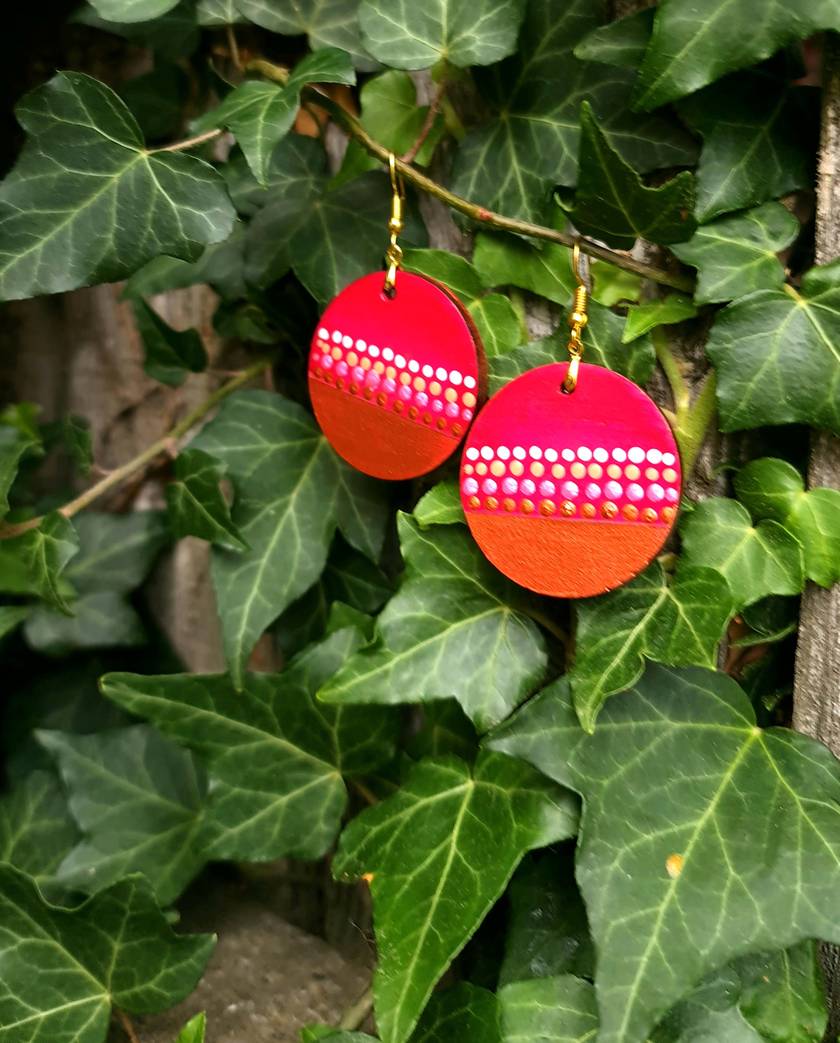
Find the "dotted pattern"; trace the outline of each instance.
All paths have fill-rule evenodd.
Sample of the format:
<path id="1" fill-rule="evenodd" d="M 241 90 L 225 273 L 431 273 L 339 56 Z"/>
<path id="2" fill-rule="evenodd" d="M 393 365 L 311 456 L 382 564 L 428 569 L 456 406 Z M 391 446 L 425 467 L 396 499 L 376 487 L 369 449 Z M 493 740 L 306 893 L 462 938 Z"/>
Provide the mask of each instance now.
<path id="1" fill-rule="evenodd" d="M 468 510 L 504 511 L 521 514 L 671 524 L 680 495 L 679 463 L 672 452 L 638 446 L 608 450 L 602 447 L 553 448 L 485 445 L 466 449 L 461 468 L 461 491 Z"/>
<path id="2" fill-rule="evenodd" d="M 358 396 L 377 406 L 460 439 L 473 417 L 477 399 L 477 383 L 474 377 L 406 357 L 389 347 L 380 347 L 342 331 L 320 327 L 310 354 L 310 373 L 314 378 L 349 394 Z"/>

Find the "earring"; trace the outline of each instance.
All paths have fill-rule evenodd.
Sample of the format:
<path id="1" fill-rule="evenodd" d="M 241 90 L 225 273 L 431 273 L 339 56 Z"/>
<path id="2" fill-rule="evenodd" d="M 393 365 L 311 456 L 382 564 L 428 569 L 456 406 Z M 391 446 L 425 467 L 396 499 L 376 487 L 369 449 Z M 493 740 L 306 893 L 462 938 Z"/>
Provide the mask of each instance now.
<path id="1" fill-rule="evenodd" d="M 654 402 L 632 381 L 601 366 L 582 363 L 582 333 L 587 322 L 588 287 L 581 273 L 579 245 L 575 244 L 572 260 L 577 283 L 570 315 L 569 362 L 538 367 L 508 383 L 490 400 L 471 429 L 462 458 L 460 477 L 461 498 L 470 530 L 487 558 L 510 579 L 541 594 L 574 599 L 602 593 L 621 585 L 641 571 L 660 551 L 674 524 L 681 491 L 681 471 L 677 447 L 670 426 Z"/>
<path id="2" fill-rule="evenodd" d="M 439 466 L 456 450 L 474 416 L 480 392 L 481 341 L 465 308 L 449 290 L 431 279 L 401 270 L 402 250 L 397 241 L 403 228 L 404 190 L 393 153 L 389 157 L 392 197 L 386 274 L 372 273 L 352 283 L 328 304 L 313 337 L 309 359 L 309 387 L 316 418 L 334 449 L 355 468 L 374 477 L 393 480 L 417 477 Z"/>

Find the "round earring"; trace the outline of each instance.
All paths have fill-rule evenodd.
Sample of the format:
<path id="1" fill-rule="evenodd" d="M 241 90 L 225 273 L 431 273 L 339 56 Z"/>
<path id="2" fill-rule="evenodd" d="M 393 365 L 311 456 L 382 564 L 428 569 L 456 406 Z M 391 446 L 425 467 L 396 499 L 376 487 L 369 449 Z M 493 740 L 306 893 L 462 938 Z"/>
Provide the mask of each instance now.
<path id="1" fill-rule="evenodd" d="M 461 498 L 470 530 L 487 558 L 510 579 L 540 594 L 577 599 L 602 593 L 621 585 L 645 568 L 662 548 L 674 524 L 681 493 L 681 471 L 677 447 L 669 424 L 653 401 L 632 381 L 604 367 L 581 363 L 588 291 L 580 272 L 579 247 L 574 246 L 574 267 L 578 283 L 570 316 L 569 362 L 541 366 L 511 381 L 489 401 L 471 429 L 462 458 L 460 474 Z"/>
<path id="2" fill-rule="evenodd" d="M 482 352 L 479 337 L 465 308 L 449 290 L 431 279 L 401 270 L 402 252 L 397 240 L 403 226 L 404 188 L 391 153 L 392 202 L 386 274 L 372 273 L 356 280 L 335 297 L 324 312 L 313 337 L 309 358 L 309 387 L 316 418 L 334 449 L 352 466 L 373 477 L 396 480 L 417 477 L 438 467 L 458 448 L 474 416 L 480 394 Z"/>

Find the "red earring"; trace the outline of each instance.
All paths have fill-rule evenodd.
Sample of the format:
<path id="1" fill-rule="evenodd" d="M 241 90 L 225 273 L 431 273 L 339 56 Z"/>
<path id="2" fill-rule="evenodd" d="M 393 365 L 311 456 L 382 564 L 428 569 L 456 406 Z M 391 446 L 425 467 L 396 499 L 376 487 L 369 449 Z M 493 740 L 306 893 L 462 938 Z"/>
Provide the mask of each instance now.
<path id="1" fill-rule="evenodd" d="M 313 336 L 309 359 L 309 389 L 317 420 L 334 449 L 355 468 L 380 479 L 406 479 L 424 474 L 443 463 L 457 448 L 472 421 L 480 393 L 481 341 L 466 311 L 454 295 L 432 279 L 399 270 L 403 253 L 396 240 L 403 226 L 404 189 L 391 154 L 390 169 L 393 192 L 386 276 L 374 272 L 350 284 L 328 305 Z"/>
<path id="2" fill-rule="evenodd" d="M 471 532 L 486 556 L 497 568 L 520 585 L 546 595 L 575 598 L 597 595 L 620 585 L 641 571 L 661 549 L 673 527 L 681 492 L 681 472 L 677 447 L 668 422 L 653 401 L 635 383 L 601 366 L 582 364 L 581 332 L 586 323 L 587 290 L 579 269 L 579 249 L 575 246 L 574 265 L 578 283 L 571 314 L 570 362 L 539 367 L 510 382 L 490 400 L 471 429 L 462 460 L 460 476 L 461 498 Z"/>

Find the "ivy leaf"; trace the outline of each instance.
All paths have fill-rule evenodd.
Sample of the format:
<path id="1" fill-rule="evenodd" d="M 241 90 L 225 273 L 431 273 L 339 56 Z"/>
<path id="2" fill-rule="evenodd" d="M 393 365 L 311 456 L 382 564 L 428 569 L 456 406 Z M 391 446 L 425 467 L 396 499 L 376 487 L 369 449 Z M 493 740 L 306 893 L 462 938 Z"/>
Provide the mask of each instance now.
<path id="1" fill-rule="evenodd" d="M 206 778 L 191 755 L 143 724 L 86 735 L 74 735 L 53 731 L 40 731 L 37 740 L 53 755 L 68 793 L 70 808 L 84 839 L 66 855 L 57 872 L 57 881 L 72 890 L 90 893 L 100 891 L 131 873 L 142 873 L 149 881 L 161 905 L 173 902 L 201 869 L 205 861 L 202 838 Z"/>
<path id="2" fill-rule="evenodd" d="M 590 275 L 593 283 L 592 292 L 592 299 L 606 307 L 610 308 L 622 302 L 638 302 L 641 297 L 643 283 L 641 277 L 630 272 L 625 271 L 605 262 L 593 261 L 590 265 Z"/>
<path id="3" fill-rule="evenodd" d="M 81 595 L 73 601 L 71 616 L 46 606 L 36 606 L 29 611 L 24 627 L 25 637 L 31 648 L 46 655 L 59 656 L 85 649 L 126 648 L 144 645 L 147 640 L 146 630 L 135 609 L 123 595 L 113 591 L 104 591 Z"/>
<path id="4" fill-rule="evenodd" d="M 351 544 L 374 558 L 384 539 L 385 501 L 377 483 L 355 471 L 338 458 L 309 415 L 300 406 L 273 393 L 252 390 L 231 396 L 191 445 L 217 458 L 226 468 L 236 493 L 231 519 L 249 549 L 238 553 L 214 547 L 212 573 L 222 625 L 225 652 L 235 685 L 242 684 L 247 659 L 259 637 L 292 601 L 301 595 L 320 577 L 337 526 Z"/>
<path id="5" fill-rule="evenodd" d="M 590 983 L 569 974 L 506 984 L 498 993 L 503 1025 L 503 1039 L 508 1043 L 523 1040 L 538 1040 L 542 1043 L 593 1043 L 598 1031 L 598 1014 L 594 989 Z"/>
<path id="6" fill-rule="evenodd" d="M 198 0 L 196 7 L 196 12 L 199 24 L 205 26 L 232 25 L 245 19 L 240 14 L 235 0 Z"/>
<path id="7" fill-rule="evenodd" d="M 283 87 L 263 81 L 253 80 L 244 82 L 228 94 L 218 109 L 203 120 L 211 125 L 228 127 L 234 134 L 257 181 L 262 185 L 267 185 L 270 159 L 275 148 L 290 130 L 298 113 L 302 88 L 309 83 L 332 83 L 352 85 L 356 79 L 350 56 L 337 48 L 322 48 L 306 56 L 294 69 Z"/>
<path id="8" fill-rule="evenodd" d="M 174 538 L 180 539 L 186 536 L 195 536 L 231 550 L 244 550 L 246 547 L 237 528 L 231 520 L 229 507 L 219 487 L 226 469 L 218 460 L 199 449 L 186 449 L 178 455 L 174 465 L 175 480 L 166 486 L 166 497 Z"/>
<path id="9" fill-rule="evenodd" d="M 585 36 L 575 49 L 575 56 L 580 59 L 636 69 L 642 64 L 651 36 L 655 11 L 650 7 L 597 28 Z"/>
<path id="10" fill-rule="evenodd" d="M 206 1019 L 206 1015 L 202 1012 L 191 1019 L 184 1027 L 174 1043 L 205 1043 Z"/>
<path id="11" fill-rule="evenodd" d="M 27 773 L 15 782 L 10 790 L 0 798 L 0 862 L 8 863 L 27 874 L 42 888 L 51 883 L 62 860 L 78 840 L 78 830 L 67 806 L 67 800 L 56 775 L 52 771 L 34 770 Z"/>
<path id="12" fill-rule="evenodd" d="M 678 294 L 670 294 L 662 298 L 629 307 L 625 326 L 622 336 L 622 343 L 632 342 L 640 336 L 659 326 L 677 324 L 695 317 L 698 313 L 697 307 L 690 299 Z"/>
<path id="13" fill-rule="evenodd" d="M 71 16 L 71 20 L 119 36 L 155 51 L 156 57 L 175 61 L 191 56 L 198 46 L 200 35 L 195 13 L 191 3 L 181 1 L 163 15 L 146 21 L 136 22 L 113 21 L 102 18 L 91 4 L 85 4 Z"/>
<path id="14" fill-rule="evenodd" d="M 766 520 L 753 527 L 747 509 L 733 499 L 714 497 L 698 503 L 686 518 L 681 528 L 684 564 L 692 566 L 708 566 L 725 576 L 734 597 L 735 608 L 739 610 L 771 594 L 792 595 L 800 593 L 804 586 L 803 550 L 799 540 L 776 521 Z"/>
<path id="15" fill-rule="evenodd" d="M 745 1018 L 767 1043 L 820 1043 L 824 1036 L 827 1019 L 825 992 L 814 944 L 808 941 L 782 951 L 746 957 L 735 964 L 742 984 L 739 1005 Z"/>
<path id="16" fill-rule="evenodd" d="M 476 77 L 480 93 L 497 114 L 488 122 L 470 131 L 460 143 L 453 172 L 452 191 L 509 216 L 545 223 L 557 208 L 550 196 L 554 185 L 576 185 L 580 134 L 578 116 L 582 101 L 589 100 L 613 146 L 641 172 L 693 162 L 697 150 L 691 137 L 672 120 L 660 114 L 641 119 L 628 113 L 626 104 L 634 77 L 633 72 L 578 60 L 572 52 L 579 41 L 602 21 L 603 4 L 598 0 L 530 0 L 520 35 L 518 54 L 489 71 L 477 70 Z"/>
<path id="17" fill-rule="evenodd" d="M 0 550 L 0 589 L 13 593 L 33 593 L 62 612 L 70 613 L 68 584 L 62 575 L 68 563 L 78 551 L 79 543 L 77 533 L 70 521 L 57 511 L 46 516 L 39 525 L 16 537 L 3 541 Z"/>
<path id="18" fill-rule="evenodd" d="M 825 587 L 830 587 L 840 579 L 840 491 L 828 488 L 817 488 L 806 492 L 801 475 L 791 464 L 779 459 L 765 458 L 748 463 L 735 477 L 736 494 L 756 519 L 769 518 L 780 523 L 798 539 L 804 551 L 805 572 L 809 579 Z"/>
<path id="19" fill-rule="evenodd" d="M 385 65 L 400 69 L 427 69 L 443 60 L 459 68 L 498 62 L 516 49 L 517 35 L 524 14 L 525 0 L 478 0 L 469 8 L 454 0 L 439 0 L 420 6 L 404 0 L 389 5 L 385 0 L 362 0 L 359 10 L 359 20 L 365 46 L 374 57 Z"/>
<path id="20" fill-rule="evenodd" d="M 727 301 L 745 296 L 755 290 L 781 288 L 784 282 L 784 269 L 776 254 L 795 241 L 800 229 L 799 221 L 780 203 L 770 202 L 754 209 L 702 225 L 688 242 L 674 245 L 671 250 L 682 261 L 698 269 L 698 282 L 694 300 L 699 304 Z"/>
<path id="21" fill-rule="evenodd" d="M 126 23 L 148 21 L 164 15 L 178 4 L 181 0 L 89 0 L 101 17 L 109 21 Z"/>
<path id="22" fill-rule="evenodd" d="M 652 36 L 640 72 L 634 95 L 634 105 L 641 110 L 655 109 L 670 101 L 693 92 L 732 71 L 752 65 L 772 55 L 787 45 L 805 38 L 822 29 L 840 30 L 840 12 L 834 0 L 766 0 L 758 22 L 750 12 L 725 0 L 711 0 L 700 9 L 690 0 L 664 0 L 657 9 Z"/>
<path id="23" fill-rule="evenodd" d="M 723 213 L 745 209 L 811 185 L 813 157 L 817 146 L 817 94 L 814 88 L 789 88 L 790 75 L 780 77 L 774 68 L 761 68 L 729 77 L 680 104 L 680 113 L 690 126 L 703 137 L 703 146 L 697 171 L 697 192 L 696 215 L 699 222 L 706 222 Z"/>
<path id="24" fill-rule="evenodd" d="M 29 452 L 38 448 L 40 440 L 13 426 L 5 425 L 0 425 L 0 520 L 9 512 L 9 492 L 16 477 L 21 460 Z"/>
<path id="25" fill-rule="evenodd" d="M 121 84 L 119 93 L 137 120 L 143 134 L 147 139 L 170 140 L 182 130 L 184 110 L 189 98 L 189 81 L 183 69 L 175 63 L 156 63 L 154 68 Z"/>
<path id="26" fill-rule="evenodd" d="M 491 287 L 511 285 L 527 290 L 561 305 L 568 306 L 575 284 L 571 266 L 571 255 L 568 248 L 551 243 L 546 243 L 536 246 L 520 238 L 499 233 L 481 232 L 476 238 L 473 263 L 485 286 Z"/>
<path id="27" fill-rule="evenodd" d="M 706 350 L 718 373 L 717 396 L 723 432 L 788 423 L 802 423 L 840 433 L 840 299 L 840 260 L 830 264 L 813 268 L 804 275 L 799 293 L 789 286 L 781 290 L 759 290 L 731 304 L 717 316 Z"/>
<path id="28" fill-rule="evenodd" d="M 453 987 L 433 994 L 411 1038 L 411 1043 L 452 1043 L 452 1039 L 476 1043 L 503 1043 L 497 998 L 491 991 L 462 981 Z"/>
<path id="29" fill-rule="evenodd" d="M 361 112 L 361 122 L 364 128 L 387 148 L 401 156 L 410 149 L 423 130 L 428 113 L 428 105 L 418 105 L 415 83 L 407 73 L 394 70 L 387 71 L 367 81 L 360 90 Z M 435 149 L 444 132 L 445 125 L 442 113 L 437 113 L 432 126 L 414 161 L 420 165 L 426 165 L 430 162 Z M 378 163 L 371 158 L 371 164 Z"/>
<path id="30" fill-rule="evenodd" d="M 333 866 L 337 878 L 357 878 L 370 873 L 379 964 L 373 981 L 377 1022 L 383 1043 L 404 1043 L 411 1034 L 435 984 L 499 897 L 524 853 L 575 834 L 576 824 L 575 799 L 523 763 L 495 753 L 482 753 L 472 773 L 466 763 L 453 758 L 420 762 L 398 792 L 355 818 L 344 831 Z"/>
<path id="31" fill-rule="evenodd" d="M 733 596 L 724 577 L 712 568 L 689 566 L 681 567 L 670 582 L 659 562 L 655 563 L 625 586 L 600 596 L 577 601 L 577 651 L 570 677 L 576 710 L 582 725 L 588 732 L 594 730 L 596 717 L 608 696 L 628 688 L 642 675 L 645 658 L 672 665 L 714 666 L 717 645 L 734 610 Z"/>
<path id="32" fill-rule="evenodd" d="M 4 970 L 0 986 L 0 1024 L 21 1043 L 30 1043 L 47 1038 L 62 1043 L 105 1043 L 112 1003 L 131 1013 L 150 1013 L 172 1006 L 193 990 L 211 953 L 215 940 L 209 935 L 175 936 L 143 877 L 128 877 L 73 909 L 55 907 L 44 901 L 32 880 L 11 867 L 0 865 L 0 961 Z M 51 987 L 45 989 L 43 977 L 33 973 L 33 967 L 49 967 Z"/>
<path id="33" fill-rule="evenodd" d="M 338 48 L 351 54 L 358 68 L 369 69 L 375 67 L 361 44 L 358 23 L 359 0 L 299 0 L 293 5 L 278 3 L 274 0 L 235 0 L 236 7 L 242 16 L 271 32 L 289 36 L 307 35 L 311 50 L 330 47 Z"/>
<path id="34" fill-rule="evenodd" d="M 5 606 L 0 606 L 0 639 L 12 632 L 22 623 L 26 620 L 31 610 L 28 606 Z"/>
<path id="35" fill-rule="evenodd" d="M 138 330 L 145 349 L 144 371 L 150 378 L 173 387 L 180 386 L 190 372 L 196 373 L 205 370 L 207 363 L 207 356 L 201 336 L 195 328 L 176 332 L 141 298 L 131 301 Z"/>
<path id="36" fill-rule="evenodd" d="M 168 254 L 195 261 L 205 245 L 225 239 L 233 228 L 234 213 L 221 178 L 208 164 L 184 153 L 146 150 L 136 121 L 120 98 L 105 85 L 81 73 L 59 73 L 49 82 L 26 95 L 15 111 L 29 138 L 17 164 L 0 189 L 0 298 L 9 300 L 62 291 L 125 277 L 159 254 Z"/>
<path id="37" fill-rule="evenodd" d="M 415 507 L 413 514 L 414 518 L 420 527 L 424 529 L 432 525 L 444 525 L 464 523 L 465 519 L 458 486 L 453 480 L 439 483 L 422 496 Z"/>
<path id="38" fill-rule="evenodd" d="M 638 238 L 661 244 L 679 242 L 690 238 L 695 228 L 692 212 L 694 204 L 694 176 L 686 170 L 658 188 L 650 188 L 644 185 L 639 175 L 613 148 L 597 122 L 590 104 L 584 101 L 581 107 L 580 182 L 575 198 L 573 217 L 576 227 L 616 247 L 629 250 Z"/>
<path id="39" fill-rule="evenodd" d="M 400 589 L 380 614 L 374 643 L 353 655 L 318 694 L 325 702 L 395 704 L 454 697 L 481 731 L 503 719 L 542 680 L 547 661 L 544 639 L 535 624 L 523 614 L 530 603 L 529 597 L 491 567 L 461 525 L 424 530 L 408 516 L 399 516 L 398 527 L 406 571 Z"/>
<path id="40" fill-rule="evenodd" d="M 744 953 L 782 948 L 808 938 L 839 940 L 835 895 L 840 882 L 840 768 L 828 750 L 813 740 L 786 729 L 757 729 L 753 708 L 737 684 L 725 675 L 699 669 L 673 670 L 652 664 L 636 687 L 608 703 L 595 734 L 580 740 L 572 752 L 556 747 L 557 760 L 568 759 L 585 803 L 576 866 L 598 952 L 596 980 L 603 1043 L 640 1043 L 665 1011 L 709 971 Z"/>
<path id="41" fill-rule="evenodd" d="M 359 632 L 346 628 L 301 654 L 279 675 L 249 674 L 239 692 L 225 675 L 194 675 L 148 676 L 125 674 L 108 674 L 101 681 L 102 693 L 128 711 L 151 720 L 165 733 L 207 758 L 214 778 L 206 815 L 208 834 L 207 857 L 260 861 L 288 856 L 304 859 L 321 858 L 334 841 L 348 800 L 342 775 L 372 771 L 392 758 L 398 722 L 392 713 L 355 708 L 334 710 L 315 704 L 313 694 L 361 642 Z"/>

